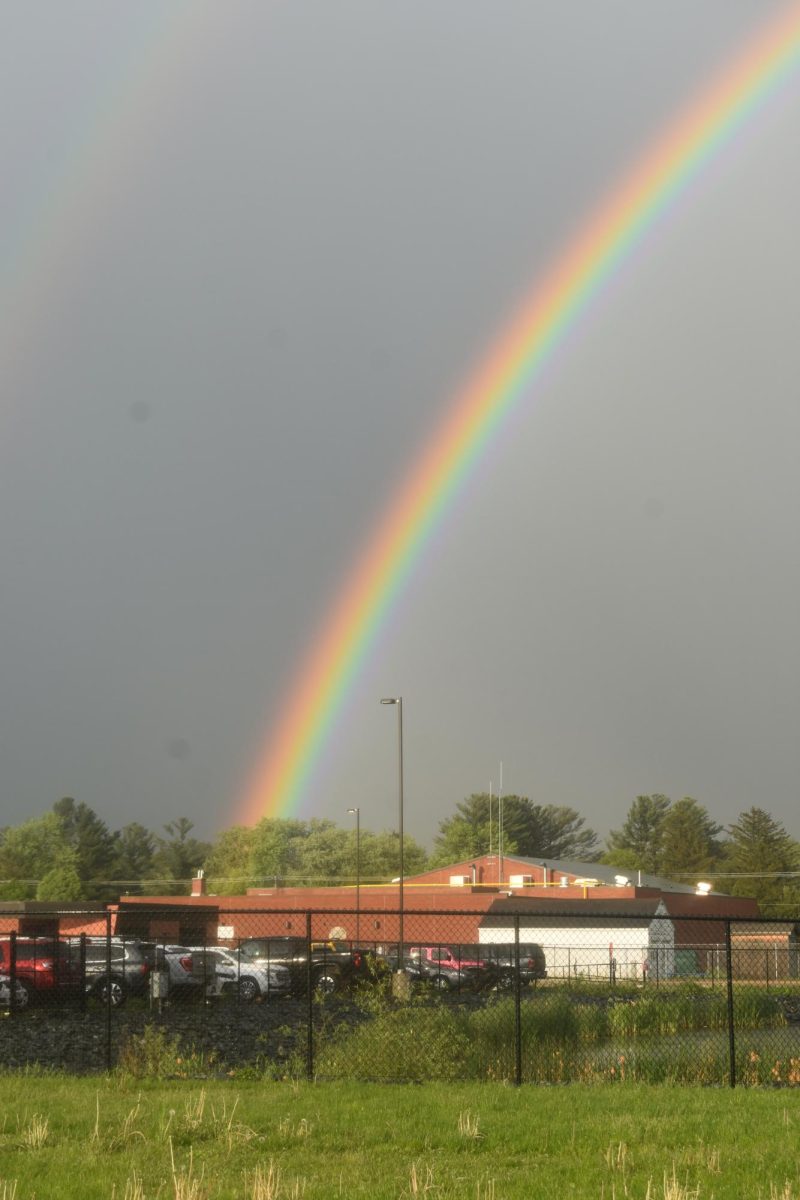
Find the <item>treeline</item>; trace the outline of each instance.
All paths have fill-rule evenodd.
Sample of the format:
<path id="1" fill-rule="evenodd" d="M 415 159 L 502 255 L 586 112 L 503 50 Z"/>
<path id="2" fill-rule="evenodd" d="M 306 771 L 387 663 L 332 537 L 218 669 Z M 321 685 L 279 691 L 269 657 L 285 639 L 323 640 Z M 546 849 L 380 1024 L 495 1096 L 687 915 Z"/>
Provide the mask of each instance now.
<path id="1" fill-rule="evenodd" d="M 43 817 L 33 818 L 17 826 L 0 829 L 0 898 L 10 900 L 38 899 L 43 901 L 112 900 L 123 894 L 179 894 L 186 891 L 185 882 L 204 861 L 213 847 L 192 837 L 193 823 L 182 817 L 164 825 L 161 833 L 154 833 L 135 821 L 114 832 L 89 806 L 72 798 L 63 798 Z"/>
<path id="2" fill-rule="evenodd" d="M 800 844 L 765 810 L 752 806 L 726 828 L 711 819 L 707 809 L 690 796 L 674 802 L 664 795 L 654 794 L 636 797 L 621 829 L 610 833 L 602 861 L 629 870 L 639 869 L 691 884 L 709 876 L 718 890 L 758 899 L 764 912 L 785 912 L 800 906 L 800 879 L 794 877 L 800 870 Z"/>
<path id="3" fill-rule="evenodd" d="M 343 828 L 329 819 L 299 820 L 264 818 L 252 827 L 234 826 L 222 831 L 211 843 L 193 838 L 193 822 L 181 816 L 154 832 L 135 822 L 113 832 L 88 805 L 65 797 L 43 816 L 0 830 L 0 899 L 36 899 L 52 902 L 116 899 L 121 894 L 157 895 L 186 894 L 190 878 L 203 868 L 211 892 L 232 896 L 255 886 L 353 883 L 357 868 L 362 882 L 387 882 L 399 873 L 399 840 L 396 831 L 373 832 L 361 827 L 357 847 L 355 826 Z M 467 860 L 501 849 L 506 854 L 548 860 L 601 861 L 629 874 L 638 870 L 691 884 L 708 876 L 716 889 L 757 898 L 767 911 L 784 912 L 800 906 L 800 846 L 770 814 L 754 806 L 726 828 L 714 821 L 700 802 L 688 797 L 675 801 L 658 794 L 636 797 L 621 828 L 610 833 L 604 845 L 576 810 L 565 806 L 540 805 L 523 796 L 507 795 L 502 802 L 486 793 L 476 793 L 456 805 L 454 813 L 442 821 L 430 854 L 412 836 L 404 835 L 404 873 L 409 876 L 435 866 Z"/>
<path id="4" fill-rule="evenodd" d="M 661 794 L 636 796 L 620 829 L 611 831 L 601 849 L 595 832 L 585 827 L 584 819 L 572 808 L 536 805 L 524 797 L 508 796 L 503 801 L 503 851 L 525 857 L 603 862 L 629 874 L 639 871 L 690 884 L 709 878 L 716 890 L 757 898 L 765 911 L 786 911 L 800 907 L 800 880 L 793 875 L 800 871 L 800 844 L 765 810 L 753 806 L 726 828 L 714 821 L 705 807 L 690 796 L 674 801 Z M 455 815 L 441 823 L 432 862 L 439 863 L 468 859 L 498 845 L 499 805 L 487 794 L 481 792 L 458 804 Z"/>

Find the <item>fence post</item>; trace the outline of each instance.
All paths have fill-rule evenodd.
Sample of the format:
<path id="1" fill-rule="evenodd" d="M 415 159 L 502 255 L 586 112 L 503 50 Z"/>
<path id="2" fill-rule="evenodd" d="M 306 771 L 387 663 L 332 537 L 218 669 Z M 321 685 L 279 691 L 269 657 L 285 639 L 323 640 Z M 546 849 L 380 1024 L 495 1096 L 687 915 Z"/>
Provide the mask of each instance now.
<path id="1" fill-rule="evenodd" d="M 112 957 L 111 938 L 111 912 L 107 910 L 106 917 L 106 1047 L 106 1068 L 110 1071 L 112 1067 L 112 1023 L 111 1019 L 112 1001 L 111 961 Z"/>
<path id="2" fill-rule="evenodd" d="M 727 1010 L 729 1041 L 729 1060 L 730 1082 L 731 1089 L 736 1087 L 735 1048 L 734 1017 L 733 976 L 732 965 L 731 918 L 727 918 L 725 922 L 726 974 L 727 980 Z"/>
<path id="3" fill-rule="evenodd" d="M 313 982 L 312 959 L 312 915 L 309 910 L 306 914 L 306 979 L 307 1001 L 307 1077 L 309 1081 L 313 1081 L 314 1066 L 313 1027 Z"/>
<path id="4" fill-rule="evenodd" d="M 521 990 L 520 967 L 519 914 L 514 916 L 514 994 L 515 1016 L 515 1085 L 520 1086 L 522 1082 L 522 1055 L 521 1032 Z"/>
<path id="5" fill-rule="evenodd" d="M 12 1017 L 17 1007 L 16 998 L 17 975 L 16 966 L 17 957 L 16 952 L 16 943 L 17 935 L 16 931 L 12 930 L 9 936 L 9 985 L 10 989 L 9 1004 L 9 1013 Z"/>
<path id="6" fill-rule="evenodd" d="M 210 983 L 216 992 L 216 964 L 214 964 L 214 975 L 209 979 L 208 933 L 208 928 L 205 920 L 203 925 L 202 946 L 203 975 L 202 984 L 201 1025 L 204 1032 L 208 1024 L 208 1013 L 209 999 L 208 992 Z"/>
<path id="7" fill-rule="evenodd" d="M 86 935 L 85 931 L 80 934 L 79 945 L 79 957 L 78 968 L 80 993 L 79 1002 L 79 1009 L 83 1014 L 87 1011 L 86 968 Z"/>

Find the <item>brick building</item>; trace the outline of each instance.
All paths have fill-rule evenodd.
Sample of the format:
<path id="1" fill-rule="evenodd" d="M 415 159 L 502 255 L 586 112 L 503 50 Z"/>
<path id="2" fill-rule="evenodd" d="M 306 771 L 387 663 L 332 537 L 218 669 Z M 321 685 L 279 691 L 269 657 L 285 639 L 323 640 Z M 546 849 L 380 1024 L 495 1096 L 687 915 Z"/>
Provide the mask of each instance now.
<path id="1" fill-rule="evenodd" d="M 586 929 L 598 927 L 598 905 L 622 918 L 642 920 L 643 904 L 651 918 L 660 904 L 668 916 L 757 918 L 758 908 L 755 900 L 714 893 L 699 893 L 694 886 L 593 863 L 533 860 L 511 855 L 500 857 L 487 855 L 408 877 L 403 881 L 403 939 L 407 942 L 480 942 L 483 918 L 502 900 L 524 913 L 567 914 L 572 930 L 585 918 Z M 242 937 L 287 934 L 304 937 L 309 926 L 315 940 L 334 938 L 384 946 L 399 940 L 399 881 L 384 885 L 252 888 L 244 896 L 209 896 L 204 878 L 194 879 L 191 897 L 122 897 L 116 919 L 119 932 L 183 943 L 223 941 L 233 944 Z M 676 923 L 676 941 L 689 943 L 701 926 L 693 922 Z M 721 921 L 704 922 L 704 939 L 715 944 L 721 939 Z"/>

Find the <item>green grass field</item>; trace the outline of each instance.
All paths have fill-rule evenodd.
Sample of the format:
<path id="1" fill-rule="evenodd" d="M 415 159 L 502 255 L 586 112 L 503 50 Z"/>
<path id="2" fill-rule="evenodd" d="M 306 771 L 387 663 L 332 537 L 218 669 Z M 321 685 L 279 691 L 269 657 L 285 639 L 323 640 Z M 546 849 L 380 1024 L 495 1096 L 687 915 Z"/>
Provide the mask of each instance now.
<path id="1" fill-rule="evenodd" d="M 425 1197 L 431 1200 L 520 1200 L 538 1196 L 649 1200 L 800 1199 L 800 1094 L 794 1090 L 692 1088 L 630 1084 L 516 1088 L 495 1084 L 368 1085 L 245 1081 L 162 1081 L 119 1075 L 97 1078 L 0 1075 L 0 1200 L 167 1200 L 275 1200 L 362 1197 L 378 1200 Z"/>

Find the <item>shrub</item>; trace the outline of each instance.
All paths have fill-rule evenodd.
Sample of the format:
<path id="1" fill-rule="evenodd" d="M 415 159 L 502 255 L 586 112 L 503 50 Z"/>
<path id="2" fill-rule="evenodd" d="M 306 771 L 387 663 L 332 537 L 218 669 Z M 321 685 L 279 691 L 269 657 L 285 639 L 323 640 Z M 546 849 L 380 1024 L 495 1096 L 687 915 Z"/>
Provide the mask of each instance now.
<path id="1" fill-rule="evenodd" d="M 381 1012 L 373 1018 L 352 1029 L 341 1030 L 319 1049 L 316 1059 L 317 1075 L 327 1078 L 358 1078 L 379 1081 L 448 1081 L 464 1076 L 464 1063 L 469 1057 L 470 1045 L 451 1012 L 443 1006 L 426 1007 L 413 1005 Z"/>
<path id="2" fill-rule="evenodd" d="M 178 1035 L 170 1035 L 164 1027 L 147 1024 L 141 1034 L 129 1034 L 121 1045 L 118 1061 L 118 1068 L 122 1073 L 139 1078 L 184 1078 L 207 1073 L 215 1058 L 213 1052 L 206 1056 L 196 1050 L 194 1046 L 184 1047 Z"/>

